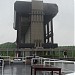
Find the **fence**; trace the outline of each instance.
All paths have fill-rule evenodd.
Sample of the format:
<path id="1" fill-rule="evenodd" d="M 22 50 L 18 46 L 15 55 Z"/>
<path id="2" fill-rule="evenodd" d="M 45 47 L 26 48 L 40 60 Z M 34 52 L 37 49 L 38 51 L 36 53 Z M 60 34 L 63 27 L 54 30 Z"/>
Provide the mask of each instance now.
<path id="1" fill-rule="evenodd" d="M 32 49 L 23 49 L 19 50 L 21 53 L 21 57 L 25 57 L 26 55 L 25 56 L 26 53 L 24 52 L 28 52 L 27 51 L 33 54 L 34 52 L 39 56 L 47 57 L 58 58 L 63 58 L 64 56 L 63 55 L 64 49 L 67 50 L 67 57 L 70 58 L 75 58 L 75 50 L 72 48 L 58 48 L 54 49 L 36 49 L 38 50 Z M 2 56 L 6 56 L 15 57 L 16 55 L 16 53 L 17 49 L 15 48 L 10 49 L 6 48 L 8 49 L 0 49 L 0 55 Z"/>
<path id="2" fill-rule="evenodd" d="M 4 65 L 4 60 L 2 59 L 0 59 L 0 68 L 2 69 L 1 72 L 2 70 L 2 75 L 3 75 Z"/>

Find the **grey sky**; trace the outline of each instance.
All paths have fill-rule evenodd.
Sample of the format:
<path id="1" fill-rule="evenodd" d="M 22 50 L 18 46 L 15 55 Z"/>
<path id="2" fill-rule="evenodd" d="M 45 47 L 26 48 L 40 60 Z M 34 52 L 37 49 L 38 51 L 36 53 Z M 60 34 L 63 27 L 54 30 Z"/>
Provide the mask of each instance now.
<path id="1" fill-rule="evenodd" d="M 59 44 L 60 45 L 74 45 L 74 31 L 75 33 L 74 28 L 74 0 L 43 0 L 43 2 L 52 3 L 56 3 L 58 5 L 59 11 L 55 18 L 53 19 L 54 21 L 54 42 Z M 14 15 L 14 2 L 17 0 L 0 0 L 0 45 L 1 43 L 10 42 L 14 42 L 16 39 L 16 30 L 13 29 L 13 23 L 14 17 L 13 19 Z M 18 0 L 21 1 L 26 1 L 26 0 Z M 28 0 L 27 1 L 31 1 L 32 0 Z"/>

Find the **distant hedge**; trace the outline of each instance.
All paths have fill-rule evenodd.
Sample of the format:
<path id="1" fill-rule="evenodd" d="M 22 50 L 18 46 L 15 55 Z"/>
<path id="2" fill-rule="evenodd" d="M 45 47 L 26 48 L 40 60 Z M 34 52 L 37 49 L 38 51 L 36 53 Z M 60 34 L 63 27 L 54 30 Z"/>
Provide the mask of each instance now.
<path id="1" fill-rule="evenodd" d="M 16 48 L 16 44 L 15 43 L 7 42 L 8 43 L 0 44 L 0 48 Z"/>

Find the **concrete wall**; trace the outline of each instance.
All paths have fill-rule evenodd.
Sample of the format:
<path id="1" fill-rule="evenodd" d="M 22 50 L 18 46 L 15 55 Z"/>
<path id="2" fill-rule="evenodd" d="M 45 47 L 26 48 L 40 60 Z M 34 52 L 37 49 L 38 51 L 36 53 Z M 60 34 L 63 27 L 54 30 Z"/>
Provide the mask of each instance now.
<path id="1" fill-rule="evenodd" d="M 44 31 L 43 24 L 43 2 L 41 1 L 32 1 L 32 9 L 31 22 L 31 42 L 36 44 L 43 43 L 44 43 L 44 33 L 43 29 Z"/>
<path id="2" fill-rule="evenodd" d="M 32 1 L 32 9 L 39 9 L 43 10 L 43 1 L 33 0 Z"/>
<path id="3" fill-rule="evenodd" d="M 27 32 L 26 31 L 25 39 L 25 43 L 30 43 L 30 26 Z"/>

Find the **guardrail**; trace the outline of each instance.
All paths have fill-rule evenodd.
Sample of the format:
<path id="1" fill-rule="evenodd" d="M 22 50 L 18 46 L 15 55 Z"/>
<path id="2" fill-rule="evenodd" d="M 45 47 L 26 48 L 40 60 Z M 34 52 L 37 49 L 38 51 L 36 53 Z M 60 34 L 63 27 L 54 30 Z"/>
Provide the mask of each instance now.
<path id="1" fill-rule="evenodd" d="M 2 70 L 2 75 L 3 75 L 4 65 L 4 60 L 2 59 L 0 59 L 0 67 Z"/>
<path id="2" fill-rule="evenodd" d="M 42 65 L 44 64 L 44 65 L 47 65 L 45 64 L 44 63 L 44 61 L 57 61 L 59 59 L 53 59 L 40 57 L 38 58 L 32 58 L 31 61 L 31 65 L 37 64 Z M 45 71 L 47 72 L 43 71 L 45 72 L 42 71 L 42 74 L 46 75 L 47 73 L 49 75 L 50 73 L 50 71 Z M 50 64 L 49 63 L 49 65 L 50 65 Z"/>
<path id="3" fill-rule="evenodd" d="M 1 58 L 5 61 L 3 62 L 8 61 L 9 63 L 10 66 L 10 56 L 0 56 L 0 58 Z"/>
<path id="4" fill-rule="evenodd" d="M 40 57 L 38 58 L 32 58 L 31 60 L 31 64 L 32 66 L 37 59 L 36 65 L 37 64 L 43 64 L 44 61 L 55 61 L 59 59 L 53 59 Z"/>
<path id="5" fill-rule="evenodd" d="M 38 57 L 40 58 L 32 58 L 31 61 L 31 65 L 36 64 L 42 64 L 42 57 Z"/>
<path id="6" fill-rule="evenodd" d="M 44 61 L 44 65 L 49 64 L 49 65 L 53 64 L 53 66 L 61 68 L 61 71 L 65 73 L 68 72 L 74 72 L 75 70 L 75 62 L 73 61 L 60 60 L 56 61 Z M 71 68 L 70 66 L 71 64 Z"/>

